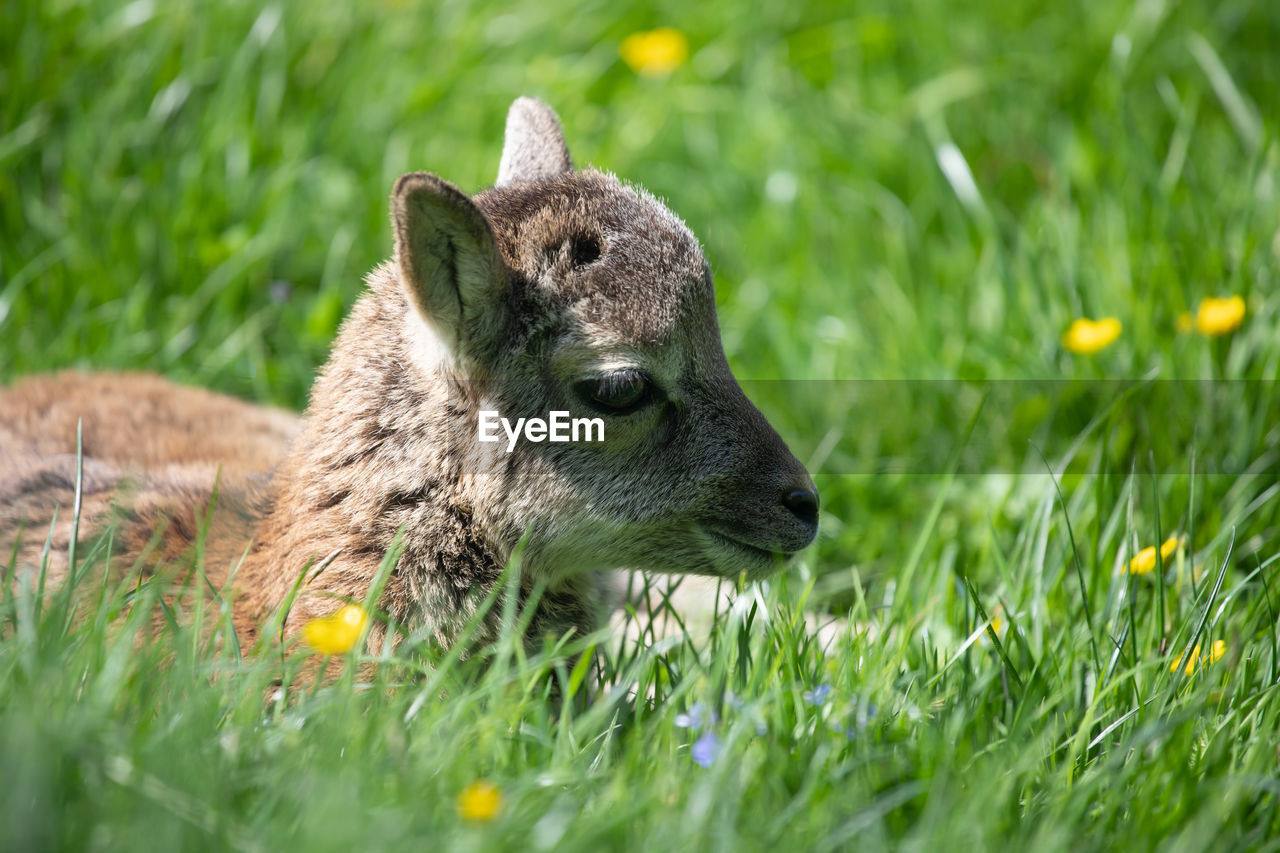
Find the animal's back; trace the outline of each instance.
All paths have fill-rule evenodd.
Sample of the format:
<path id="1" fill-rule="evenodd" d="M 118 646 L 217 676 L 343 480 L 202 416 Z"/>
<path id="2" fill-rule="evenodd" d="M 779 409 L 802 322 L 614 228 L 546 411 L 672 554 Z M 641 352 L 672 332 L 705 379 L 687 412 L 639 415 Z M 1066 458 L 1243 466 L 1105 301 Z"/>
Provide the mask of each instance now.
<path id="1" fill-rule="evenodd" d="M 201 528 L 207 525 L 214 554 L 205 562 L 216 576 L 222 573 L 235 550 L 247 544 L 272 472 L 300 427 L 299 417 L 204 390 L 181 386 L 151 374 L 65 373 L 27 378 L 0 392 L 0 541 L 7 564 L 16 544 L 18 571 L 37 570 L 49 540 L 48 573 L 54 583 L 66 574 L 77 474 L 77 425 L 82 426 L 80 537 L 87 540 L 114 522 L 117 565 L 129 565 L 146 553 L 150 563 L 177 559 L 190 548 Z M 216 488 L 217 497 L 211 517 L 207 510 Z"/>
<path id="2" fill-rule="evenodd" d="M 0 470 L 9 455 L 29 455 L 43 458 L 76 453 L 77 422 L 83 422 L 83 456 L 118 467 L 147 470 L 165 465 L 203 463 L 221 464 L 227 472 L 258 472 L 270 470 L 279 462 L 300 426 L 300 418 L 282 410 L 258 406 L 206 390 L 178 385 L 155 375 L 139 373 L 86 373 L 67 371 L 52 375 L 27 378 L 0 392 Z"/>

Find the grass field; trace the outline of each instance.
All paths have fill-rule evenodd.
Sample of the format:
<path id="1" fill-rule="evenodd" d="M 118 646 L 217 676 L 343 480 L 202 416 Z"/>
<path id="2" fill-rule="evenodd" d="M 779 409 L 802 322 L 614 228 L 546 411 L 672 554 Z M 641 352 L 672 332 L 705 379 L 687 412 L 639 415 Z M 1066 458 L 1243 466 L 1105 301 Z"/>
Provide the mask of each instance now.
<path id="1" fill-rule="evenodd" d="M 558 108 L 578 163 L 595 163 L 662 195 L 700 237 L 715 269 L 725 350 L 744 386 L 814 474 L 824 499 L 819 543 L 704 637 L 642 644 L 601 636 L 571 642 L 599 666 L 569 671 L 563 652 L 527 659 L 509 643 L 487 668 L 398 650 L 372 684 L 294 685 L 304 655 L 296 646 L 243 660 L 184 623 L 143 644 L 158 590 L 96 586 L 108 542 L 85 552 L 81 598 L 9 588 L 0 610 L 0 849 L 863 849 L 1275 849 L 1280 835 L 1280 582 L 1280 291 L 1280 6 L 1263 0 L 946 4 L 942 2 L 687 4 L 301 3 L 6 1 L 0 47 L 0 380 L 66 366 L 139 369 L 298 409 L 365 272 L 390 252 L 386 196 L 398 173 L 427 168 L 472 191 L 495 179 L 505 109 L 516 94 L 536 94 Z M 618 57 L 627 35 L 665 24 L 688 37 L 689 59 L 667 76 L 641 76 Z M 1216 336 L 1178 327 L 1204 298 L 1235 295 L 1247 306 L 1240 328 Z M 1094 356 L 1070 353 L 1060 338 L 1075 318 L 1116 316 L 1121 336 Z M 497 786 L 498 809 L 474 790 L 467 820 L 457 798 L 480 779 Z M 1174 538 L 1149 572 L 1125 571 L 1138 552 Z M 841 618 L 824 646 L 805 625 Z M 546 701 L 555 679 L 576 701 Z"/>

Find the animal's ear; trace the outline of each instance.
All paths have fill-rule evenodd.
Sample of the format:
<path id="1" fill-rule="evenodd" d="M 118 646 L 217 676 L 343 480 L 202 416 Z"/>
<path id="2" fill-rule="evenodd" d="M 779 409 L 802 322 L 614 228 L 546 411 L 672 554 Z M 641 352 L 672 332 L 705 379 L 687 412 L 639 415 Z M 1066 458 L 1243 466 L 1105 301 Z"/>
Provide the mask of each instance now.
<path id="1" fill-rule="evenodd" d="M 548 177 L 572 170 L 572 163 L 558 118 L 549 106 L 536 98 L 520 97 L 511 104 L 507 119 L 504 144 L 496 186 Z"/>
<path id="2" fill-rule="evenodd" d="M 462 191 L 434 175 L 420 172 L 403 175 L 396 183 L 392 196 L 391 210 L 396 246 L 396 265 L 411 302 L 457 355 L 479 355 L 496 337 L 506 279 L 506 269 L 491 228 L 484 214 Z"/>

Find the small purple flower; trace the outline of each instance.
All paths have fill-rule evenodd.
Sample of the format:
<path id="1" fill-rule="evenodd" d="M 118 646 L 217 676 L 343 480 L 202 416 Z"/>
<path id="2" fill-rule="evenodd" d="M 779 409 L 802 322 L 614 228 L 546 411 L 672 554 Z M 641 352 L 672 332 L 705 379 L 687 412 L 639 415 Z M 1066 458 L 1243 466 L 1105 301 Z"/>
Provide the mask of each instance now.
<path id="1" fill-rule="evenodd" d="M 748 706 L 746 702 L 739 697 L 731 690 L 727 690 L 725 696 L 725 703 L 735 712 L 745 716 L 755 724 L 755 729 L 758 735 L 762 736 L 767 733 L 767 727 L 760 713 L 757 709 Z"/>
<path id="2" fill-rule="evenodd" d="M 860 705 L 856 699 L 854 705 L 846 719 L 846 723 L 842 724 L 833 719 L 830 724 L 832 731 L 842 732 L 851 741 L 855 739 L 861 731 L 865 729 L 871 720 L 876 717 L 877 709 L 873 702 L 866 701 Z"/>
<path id="3" fill-rule="evenodd" d="M 722 744 L 715 733 L 707 731 L 692 745 L 691 756 L 694 762 L 703 767 L 709 767 L 719 755 L 722 749 Z"/>
<path id="4" fill-rule="evenodd" d="M 293 289 L 292 283 L 286 280 L 274 280 L 269 284 L 268 293 L 271 301 L 277 303 L 283 303 L 288 301 L 292 295 Z"/>
<path id="5" fill-rule="evenodd" d="M 688 713 L 680 713 L 675 717 L 674 724 L 678 727 L 697 731 L 702 729 L 704 722 L 708 721 L 713 725 L 717 720 L 717 716 L 714 711 L 709 711 L 703 703 L 699 702 L 690 707 Z"/>
<path id="6" fill-rule="evenodd" d="M 832 687 L 828 684 L 822 684 L 815 688 L 803 692 L 802 697 L 807 704 L 816 707 L 820 707 L 825 705 L 831 693 Z"/>

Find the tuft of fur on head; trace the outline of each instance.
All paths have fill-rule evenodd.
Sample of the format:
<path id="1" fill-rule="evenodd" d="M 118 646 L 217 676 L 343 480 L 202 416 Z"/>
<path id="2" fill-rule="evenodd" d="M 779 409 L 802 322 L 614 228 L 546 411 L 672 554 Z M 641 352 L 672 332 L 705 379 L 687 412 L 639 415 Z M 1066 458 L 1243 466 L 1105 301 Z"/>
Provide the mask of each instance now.
<path id="1" fill-rule="evenodd" d="M 509 110 L 505 132 L 505 139 L 497 181 L 498 186 L 552 176 L 572 171 L 572 161 L 557 117 L 546 105 L 534 98 L 522 97 L 515 100 Z"/>

